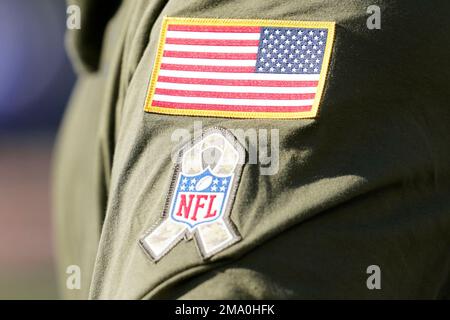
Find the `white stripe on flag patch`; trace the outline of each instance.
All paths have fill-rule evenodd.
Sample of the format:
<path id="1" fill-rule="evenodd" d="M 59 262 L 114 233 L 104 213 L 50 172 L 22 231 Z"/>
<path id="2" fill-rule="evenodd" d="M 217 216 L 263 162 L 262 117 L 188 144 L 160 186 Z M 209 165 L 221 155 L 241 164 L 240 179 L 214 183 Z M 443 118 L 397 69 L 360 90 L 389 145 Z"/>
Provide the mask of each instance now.
<path id="1" fill-rule="evenodd" d="M 226 92 L 247 93 L 286 93 L 297 94 L 316 93 L 316 87 L 272 87 L 244 86 L 230 86 L 212 85 L 194 84 L 172 83 L 159 81 L 156 85 L 156 88 L 177 90 L 196 91 Z"/>

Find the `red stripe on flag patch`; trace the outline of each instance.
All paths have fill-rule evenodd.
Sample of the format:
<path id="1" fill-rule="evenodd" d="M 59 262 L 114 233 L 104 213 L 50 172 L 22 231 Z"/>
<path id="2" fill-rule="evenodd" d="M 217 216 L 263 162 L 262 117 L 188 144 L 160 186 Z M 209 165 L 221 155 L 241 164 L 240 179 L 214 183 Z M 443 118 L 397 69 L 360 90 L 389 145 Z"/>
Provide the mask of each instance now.
<path id="1" fill-rule="evenodd" d="M 203 110 L 216 110 L 238 112 L 303 112 L 311 110 L 311 106 L 279 106 L 273 107 L 269 106 L 248 106 L 222 105 L 218 104 L 214 105 L 208 104 L 203 104 L 181 103 L 161 101 L 154 100 L 153 103 L 154 106 L 174 109 Z"/>
<path id="2" fill-rule="evenodd" d="M 242 26 L 225 26 L 203 25 L 180 25 L 172 24 L 168 26 L 168 31 L 184 31 L 193 32 L 197 31 L 198 32 L 219 32 L 240 33 L 256 33 L 260 32 L 261 28 L 260 27 Z"/>
<path id="3" fill-rule="evenodd" d="M 245 86 L 268 87 L 316 87 L 319 81 L 293 81 L 271 80 L 239 80 L 217 79 L 191 78 L 172 77 L 162 76 L 158 76 L 158 82 L 180 83 L 185 84 L 196 84 L 213 85 L 236 86 Z"/>

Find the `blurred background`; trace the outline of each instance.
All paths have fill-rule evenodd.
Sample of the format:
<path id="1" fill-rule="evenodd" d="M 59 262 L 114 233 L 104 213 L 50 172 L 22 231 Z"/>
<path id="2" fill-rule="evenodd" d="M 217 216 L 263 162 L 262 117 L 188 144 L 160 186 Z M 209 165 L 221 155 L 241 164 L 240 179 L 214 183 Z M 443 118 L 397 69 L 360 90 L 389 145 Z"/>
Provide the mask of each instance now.
<path id="1" fill-rule="evenodd" d="M 0 299 L 50 299 L 57 298 L 56 283 L 53 256 L 52 231 L 50 209 L 50 170 L 53 145 L 60 120 L 74 83 L 75 77 L 64 49 L 64 35 L 66 28 L 66 6 L 64 0 L 0 0 Z"/>

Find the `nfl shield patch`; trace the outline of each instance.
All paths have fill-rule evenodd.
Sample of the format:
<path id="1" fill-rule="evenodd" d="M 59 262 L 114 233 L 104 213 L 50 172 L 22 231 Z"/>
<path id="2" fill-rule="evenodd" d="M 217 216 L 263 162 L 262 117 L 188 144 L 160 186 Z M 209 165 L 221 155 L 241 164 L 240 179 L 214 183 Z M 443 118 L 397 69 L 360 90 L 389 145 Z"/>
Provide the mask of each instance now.
<path id="1" fill-rule="evenodd" d="M 200 224 L 211 222 L 220 218 L 223 212 L 223 207 L 228 197 L 230 183 L 232 183 L 233 175 L 223 176 L 217 176 L 208 169 L 197 175 L 191 176 L 180 174 L 170 213 L 173 220 L 187 224 L 191 230 Z"/>
<path id="2" fill-rule="evenodd" d="M 240 237 L 229 216 L 239 181 L 242 167 L 245 161 L 245 150 L 230 132 L 220 128 L 214 128 L 205 131 L 200 138 L 188 143 L 180 149 L 165 209 L 162 214 L 162 219 L 140 239 L 140 244 L 153 261 L 159 260 L 183 239 L 189 240 L 194 238 L 202 258 L 208 258 L 240 240 Z"/>
<path id="3" fill-rule="evenodd" d="M 144 111 L 158 113 L 183 115 L 246 118 L 278 118 L 282 119 L 311 118 L 316 116 L 319 108 L 326 79 L 334 37 L 334 22 L 309 22 L 266 20 L 171 18 L 164 18 L 159 45 Z"/>

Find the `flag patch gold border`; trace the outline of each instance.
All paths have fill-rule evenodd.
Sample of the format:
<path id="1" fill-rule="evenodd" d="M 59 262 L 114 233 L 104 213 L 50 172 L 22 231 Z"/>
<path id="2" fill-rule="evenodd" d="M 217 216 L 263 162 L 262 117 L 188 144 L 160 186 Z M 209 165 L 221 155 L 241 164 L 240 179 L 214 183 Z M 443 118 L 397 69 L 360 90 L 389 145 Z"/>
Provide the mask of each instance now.
<path id="1" fill-rule="evenodd" d="M 316 118 L 322 98 L 330 61 L 335 34 L 335 22 L 325 21 L 300 21 L 278 20 L 254 19 L 225 19 L 203 18 L 194 18 L 164 17 L 161 29 L 156 56 L 144 108 L 145 112 L 172 115 L 236 118 L 283 119 L 293 119 Z M 247 112 L 216 110 L 207 110 L 185 109 L 168 108 L 152 105 L 153 96 L 155 95 L 156 85 L 162 61 L 165 40 L 167 31 L 169 25 L 200 25 L 223 26 L 282 27 L 327 29 L 328 33 L 324 53 L 320 75 L 314 100 L 311 110 L 302 112 Z"/>

